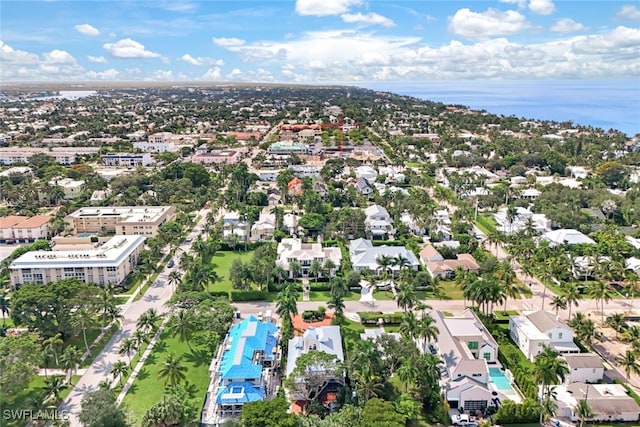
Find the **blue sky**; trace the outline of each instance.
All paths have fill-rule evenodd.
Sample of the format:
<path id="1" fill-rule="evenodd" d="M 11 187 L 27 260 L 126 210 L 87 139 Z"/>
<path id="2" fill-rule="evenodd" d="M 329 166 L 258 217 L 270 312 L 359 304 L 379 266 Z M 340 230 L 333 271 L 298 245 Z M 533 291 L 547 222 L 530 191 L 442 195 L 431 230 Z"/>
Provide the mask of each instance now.
<path id="1" fill-rule="evenodd" d="M 476 1 L 378 0 L 182 1 L 59 1 L 3 0 L 0 4 L 0 77 L 1 81 L 92 80 L 193 80 L 311 83 L 351 83 L 377 81 L 406 81 L 494 79 L 638 79 L 640 75 L 640 8 L 637 1 L 517 0 Z"/>

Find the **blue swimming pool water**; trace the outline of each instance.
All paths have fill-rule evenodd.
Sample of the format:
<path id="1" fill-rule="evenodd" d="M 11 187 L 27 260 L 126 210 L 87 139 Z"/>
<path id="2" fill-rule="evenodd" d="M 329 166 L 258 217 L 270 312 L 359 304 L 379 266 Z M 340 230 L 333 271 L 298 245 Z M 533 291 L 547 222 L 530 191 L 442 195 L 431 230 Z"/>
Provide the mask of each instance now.
<path id="1" fill-rule="evenodd" d="M 493 367 L 494 368 L 489 368 L 489 374 L 493 383 L 494 383 L 499 390 L 512 390 L 509 380 L 501 369 Z"/>
<path id="2" fill-rule="evenodd" d="M 81 233 L 76 236 L 78 237 L 89 237 L 92 235 L 89 233 Z"/>

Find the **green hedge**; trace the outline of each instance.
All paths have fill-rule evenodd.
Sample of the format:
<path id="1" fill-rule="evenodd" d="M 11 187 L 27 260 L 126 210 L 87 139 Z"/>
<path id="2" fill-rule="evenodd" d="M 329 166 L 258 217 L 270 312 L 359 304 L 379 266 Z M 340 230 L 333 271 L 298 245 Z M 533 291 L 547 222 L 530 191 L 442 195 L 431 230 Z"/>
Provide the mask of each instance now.
<path id="1" fill-rule="evenodd" d="M 266 300 L 268 296 L 268 292 L 264 291 L 259 291 L 252 290 L 248 291 L 230 291 L 230 297 L 231 301 L 237 302 L 242 301 L 253 301 Z"/>
<path id="2" fill-rule="evenodd" d="M 207 293 L 214 298 L 223 298 L 228 300 L 229 298 L 229 292 L 225 291 L 212 291 Z"/>
<path id="3" fill-rule="evenodd" d="M 404 317 L 404 313 L 400 312 L 387 314 L 380 312 L 358 312 L 362 324 L 369 325 L 377 325 L 379 320 L 382 319 L 384 324 L 401 324 Z"/>

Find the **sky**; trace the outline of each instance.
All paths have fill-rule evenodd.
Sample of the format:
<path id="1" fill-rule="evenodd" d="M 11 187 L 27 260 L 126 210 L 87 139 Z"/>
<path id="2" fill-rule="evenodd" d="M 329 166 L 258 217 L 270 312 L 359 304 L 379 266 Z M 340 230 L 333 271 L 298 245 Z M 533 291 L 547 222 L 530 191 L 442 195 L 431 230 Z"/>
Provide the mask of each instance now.
<path id="1" fill-rule="evenodd" d="M 0 81 L 21 81 L 143 80 L 314 83 L 351 83 L 381 81 L 568 79 L 640 79 L 640 4 L 636 1 L 543 0 L 445 1 L 417 0 L 402 1 L 382 0 L 250 0 L 62 1 L 3 0 L 0 4 Z"/>

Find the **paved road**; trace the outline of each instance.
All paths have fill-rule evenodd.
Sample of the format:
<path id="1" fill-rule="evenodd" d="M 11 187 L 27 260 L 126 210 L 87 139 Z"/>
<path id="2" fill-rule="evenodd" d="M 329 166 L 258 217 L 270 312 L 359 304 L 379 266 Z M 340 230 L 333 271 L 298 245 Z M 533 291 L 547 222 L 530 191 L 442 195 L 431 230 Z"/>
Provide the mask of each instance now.
<path id="1" fill-rule="evenodd" d="M 143 313 L 152 308 L 156 309 L 160 315 L 168 310 L 165 304 L 173 294 L 172 286 L 168 282 L 168 275 L 173 270 L 165 267 L 156 280 L 149 288 L 142 298 L 127 305 L 122 306 L 123 317 L 119 331 L 112 337 L 103 350 L 96 358 L 62 404 L 59 409 L 69 415 L 71 427 L 82 426 L 77 417 L 80 410 L 82 398 L 86 393 L 96 390 L 102 381 L 113 379 L 110 373 L 113 364 L 119 360 L 123 360 L 123 356 L 118 353 L 124 339 L 133 335 L 136 330 L 136 324 L 139 318 Z M 207 210 L 202 210 L 198 213 L 201 218 L 189 235 L 193 240 L 200 232 L 201 228 L 205 221 Z M 193 243 L 184 243 L 180 246 L 183 251 L 188 251 Z"/>

